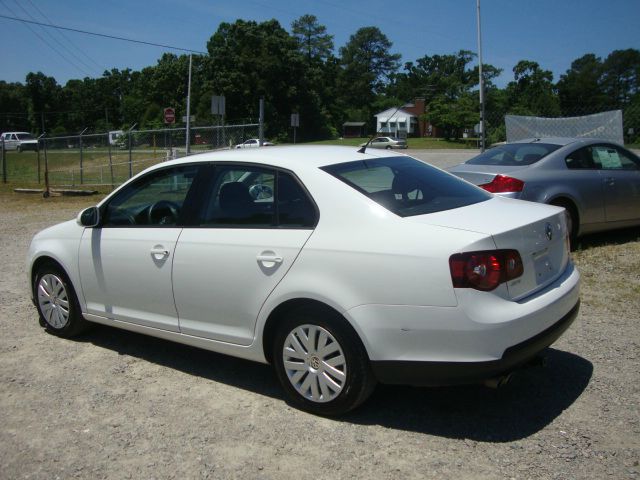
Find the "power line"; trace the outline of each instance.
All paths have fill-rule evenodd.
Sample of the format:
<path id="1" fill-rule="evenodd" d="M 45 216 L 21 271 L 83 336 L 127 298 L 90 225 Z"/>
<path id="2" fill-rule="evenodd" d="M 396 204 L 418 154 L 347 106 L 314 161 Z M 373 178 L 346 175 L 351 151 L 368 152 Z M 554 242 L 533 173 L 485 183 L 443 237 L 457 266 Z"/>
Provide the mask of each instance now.
<path id="1" fill-rule="evenodd" d="M 83 69 L 73 61 L 67 57 L 50 42 L 47 42 L 35 29 L 31 27 L 28 23 L 36 23 L 32 22 L 25 21 L 25 26 L 35 35 L 46 45 L 57 54 L 64 60 L 70 64 L 80 72 L 84 75 L 90 76 L 87 71 Z M 5 4 L 3 0 L 0 0 L 0 2 L 4 7 L 12 13 L 14 12 Z"/>
<path id="2" fill-rule="evenodd" d="M 66 45 L 62 44 L 58 38 L 54 37 L 50 31 L 41 27 L 40 27 L 45 34 L 58 45 L 61 49 L 86 67 L 89 70 L 86 70 L 77 64 L 69 58 L 63 56 L 64 59 L 71 64 L 78 70 L 83 72 L 86 76 L 90 76 L 95 70 L 85 62 L 76 54 L 69 49 Z M 30 14 L 18 1 L 19 0 L 14 0 L 14 2 L 22 11 L 25 14 L 31 19 L 35 21 L 35 17 Z M 7 5 L 3 2 L 2 2 L 5 6 Z"/>
<path id="3" fill-rule="evenodd" d="M 207 55 L 207 52 L 198 51 L 169 45 L 161 44 L 128 38 L 93 32 L 46 23 L 28 20 L 23 18 L 9 16 L 0 14 L 0 18 L 4 18 L 9 20 L 38 25 L 51 28 L 69 31 L 95 36 L 112 39 L 158 47 L 181 51 L 203 55 Z"/>
<path id="4" fill-rule="evenodd" d="M 56 30 L 59 36 L 64 39 L 67 43 L 69 45 L 88 60 L 95 65 L 100 72 L 104 71 L 104 67 L 96 62 L 95 60 L 81 49 L 75 45 L 73 41 L 62 31 Z M 49 23 L 52 23 L 51 19 L 35 4 L 31 0 L 27 0 L 32 7 Z M 90 66 L 80 58 L 76 57 L 85 65 L 89 68 L 93 68 Z M 33 16 L 29 15 L 29 17 L 35 20 Z"/>

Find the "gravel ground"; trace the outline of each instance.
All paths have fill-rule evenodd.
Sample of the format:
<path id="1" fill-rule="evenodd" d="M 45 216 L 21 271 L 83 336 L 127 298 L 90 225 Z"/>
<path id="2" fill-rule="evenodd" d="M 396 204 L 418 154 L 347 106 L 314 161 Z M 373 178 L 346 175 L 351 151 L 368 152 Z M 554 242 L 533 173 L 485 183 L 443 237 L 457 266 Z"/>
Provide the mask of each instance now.
<path id="1" fill-rule="evenodd" d="M 5 272 L 0 281 L 0 479 L 109 478 L 379 478 L 406 479 L 419 478 L 458 479 L 529 478 L 551 479 L 640 477 L 639 343 L 640 297 L 640 228 L 588 237 L 573 255 L 583 275 L 582 309 L 577 321 L 549 351 L 547 368 L 532 368 L 515 375 L 509 385 L 497 391 L 479 387 L 434 388 L 378 387 L 369 401 L 356 411 L 340 419 L 324 419 L 289 408 L 269 367 L 101 326 L 76 340 L 63 340 L 47 334 L 38 326 L 36 310 L 29 302 L 23 263 L 29 240 L 37 230 L 71 217 L 96 199 L 26 197 L 0 190 L 0 253 Z M 423 158 L 448 164 L 459 162 L 445 152 L 441 158 L 427 152 Z"/>

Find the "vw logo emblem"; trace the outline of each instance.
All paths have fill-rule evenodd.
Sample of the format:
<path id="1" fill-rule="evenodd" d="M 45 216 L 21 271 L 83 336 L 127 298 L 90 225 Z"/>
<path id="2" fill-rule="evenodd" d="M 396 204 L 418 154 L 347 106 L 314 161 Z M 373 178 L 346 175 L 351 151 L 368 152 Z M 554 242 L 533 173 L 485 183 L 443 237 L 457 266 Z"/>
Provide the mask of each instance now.
<path id="1" fill-rule="evenodd" d="M 553 231 L 552 226 L 550 223 L 546 223 L 545 228 L 545 233 L 548 240 L 551 241 L 553 237 Z"/>

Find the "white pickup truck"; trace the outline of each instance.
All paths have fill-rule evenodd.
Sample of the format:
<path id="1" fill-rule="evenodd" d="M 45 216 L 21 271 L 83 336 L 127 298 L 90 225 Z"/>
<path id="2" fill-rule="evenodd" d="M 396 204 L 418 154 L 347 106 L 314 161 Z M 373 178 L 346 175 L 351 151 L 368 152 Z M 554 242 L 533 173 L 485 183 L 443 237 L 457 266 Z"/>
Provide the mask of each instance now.
<path id="1" fill-rule="evenodd" d="M 4 150 L 16 150 L 20 152 L 27 150 L 31 150 L 36 151 L 38 148 L 38 140 L 29 133 L 27 132 L 5 132 L 0 135 L 0 143 L 4 140 Z"/>

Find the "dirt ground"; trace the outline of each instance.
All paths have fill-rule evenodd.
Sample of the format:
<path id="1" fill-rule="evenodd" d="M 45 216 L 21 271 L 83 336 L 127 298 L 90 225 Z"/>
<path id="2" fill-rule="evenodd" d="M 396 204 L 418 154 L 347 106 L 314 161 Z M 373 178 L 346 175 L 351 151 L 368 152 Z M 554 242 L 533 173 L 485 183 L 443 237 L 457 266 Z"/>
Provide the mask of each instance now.
<path id="1" fill-rule="evenodd" d="M 554 479 L 640 477 L 640 228 L 584 238 L 574 257 L 583 275 L 581 312 L 575 325 L 549 350 L 547 367 L 522 371 L 504 389 L 494 390 L 476 386 L 447 388 L 378 387 L 369 401 L 356 411 L 338 420 L 316 417 L 288 407 L 270 367 L 101 326 L 78 339 L 64 340 L 45 333 L 38 324 L 36 311 L 28 298 L 24 259 L 31 236 L 40 229 L 71 217 L 97 199 L 22 197 L 7 190 L 0 191 L 0 257 L 4 271 L 0 279 L 0 479 L 274 478 L 460 479 L 527 478 Z"/>

